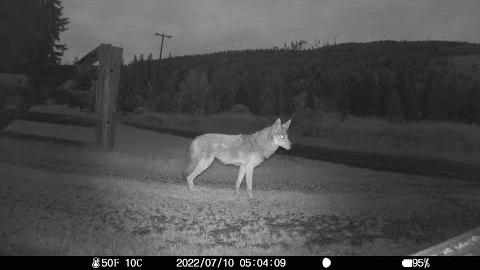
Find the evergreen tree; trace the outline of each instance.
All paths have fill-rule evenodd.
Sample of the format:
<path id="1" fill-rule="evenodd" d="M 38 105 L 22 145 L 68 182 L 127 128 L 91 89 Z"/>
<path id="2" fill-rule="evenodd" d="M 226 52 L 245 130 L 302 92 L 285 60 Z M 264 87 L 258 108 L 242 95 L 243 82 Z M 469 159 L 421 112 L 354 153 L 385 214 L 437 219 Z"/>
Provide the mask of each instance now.
<path id="1" fill-rule="evenodd" d="M 235 77 L 231 71 L 217 70 L 212 73 L 211 79 L 211 85 L 210 92 L 208 96 L 208 112 L 211 113 L 216 113 L 216 112 L 229 110 L 232 106 L 236 96 L 236 81 Z"/>
<path id="2" fill-rule="evenodd" d="M 65 44 L 56 44 L 60 39 L 60 34 L 68 29 L 67 26 L 69 22 L 68 18 L 63 18 L 63 6 L 60 0 L 42 0 L 41 2 L 45 9 L 46 24 L 50 27 L 47 27 L 47 40 L 49 45 L 48 49 L 44 53 L 48 54 L 49 59 L 49 64 L 60 64 L 61 57 L 63 56 L 63 53 L 67 48 Z"/>
<path id="3" fill-rule="evenodd" d="M 0 66 L 5 68 L 29 66 L 37 69 L 41 69 L 48 65 L 58 65 L 66 49 L 65 45 L 59 43 L 61 32 L 67 30 L 68 18 L 63 17 L 63 8 L 62 3 L 58 0 L 32 0 L 30 1 L 0 1 L 0 19 L 2 26 L 0 29 L 0 40 L 9 42 L 0 42 L 0 58 L 2 59 Z"/>
<path id="4" fill-rule="evenodd" d="M 207 98 L 208 92 L 210 91 L 210 87 L 206 74 L 201 70 L 191 69 L 188 74 L 180 85 L 179 89 L 180 91 L 176 94 L 175 99 L 177 110 L 192 113 L 199 114 L 203 114 L 206 112 Z"/>

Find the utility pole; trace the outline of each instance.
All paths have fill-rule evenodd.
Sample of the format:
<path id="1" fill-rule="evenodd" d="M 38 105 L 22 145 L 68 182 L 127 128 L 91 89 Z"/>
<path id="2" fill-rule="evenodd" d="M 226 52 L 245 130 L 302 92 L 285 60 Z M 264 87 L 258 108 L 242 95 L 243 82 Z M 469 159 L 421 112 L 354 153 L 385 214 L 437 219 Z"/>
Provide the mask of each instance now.
<path id="1" fill-rule="evenodd" d="M 164 38 L 169 38 L 173 37 L 170 35 L 166 35 L 162 33 L 163 34 L 155 33 L 155 36 L 160 36 L 162 38 L 161 42 L 161 46 L 159 60 L 161 60 L 162 56 L 163 44 Z"/>

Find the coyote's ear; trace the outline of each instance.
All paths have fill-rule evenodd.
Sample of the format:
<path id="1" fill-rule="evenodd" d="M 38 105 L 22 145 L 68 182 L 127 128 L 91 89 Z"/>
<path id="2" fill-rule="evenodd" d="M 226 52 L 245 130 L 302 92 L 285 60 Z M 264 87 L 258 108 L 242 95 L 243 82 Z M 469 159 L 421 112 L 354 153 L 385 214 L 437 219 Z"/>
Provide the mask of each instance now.
<path id="1" fill-rule="evenodd" d="M 281 125 L 281 121 L 279 117 L 274 124 L 273 123 L 273 127 L 276 129 L 279 129 Z"/>
<path id="2" fill-rule="evenodd" d="M 282 124 L 282 128 L 286 130 L 288 130 L 289 126 L 291 122 L 291 119 L 286 122 L 287 123 Z"/>

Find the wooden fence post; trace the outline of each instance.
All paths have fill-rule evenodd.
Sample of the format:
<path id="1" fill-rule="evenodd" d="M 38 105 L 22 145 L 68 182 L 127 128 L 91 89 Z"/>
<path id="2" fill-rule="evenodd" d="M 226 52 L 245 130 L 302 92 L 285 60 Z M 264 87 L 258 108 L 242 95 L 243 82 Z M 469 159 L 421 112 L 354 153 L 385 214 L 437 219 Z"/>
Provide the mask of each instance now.
<path id="1" fill-rule="evenodd" d="M 95 133 L 96 142 L 98 146 L 107 150 L 113 150 L 114 146 L 116 119 L 117 105 L 118 87 L 119 83 L 123 49 L 118 47 L 111 46 L 110 44 L 102 44 L 97 51 L 99 63 L 99 68 L 97 80 L 96 102 L 95 109 L 96 118 Z"/>

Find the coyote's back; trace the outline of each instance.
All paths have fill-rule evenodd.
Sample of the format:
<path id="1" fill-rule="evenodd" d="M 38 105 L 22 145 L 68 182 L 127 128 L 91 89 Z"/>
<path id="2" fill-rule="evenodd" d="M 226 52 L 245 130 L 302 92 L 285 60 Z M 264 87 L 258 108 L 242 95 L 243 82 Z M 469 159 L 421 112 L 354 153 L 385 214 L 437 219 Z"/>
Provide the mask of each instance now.
<path id="1" fill-rule="evenodd" d="M 239 188 L 246 174 L 247 192 L 250 198 L 253 199 L 252 192 L 252 178 L 254 168 L 262 163 L 264 159 L 270 157 L 280 146 L 288 150 L 291 148 L 291 143 L 288 139 L 287 131 L 291 121 L 291 119 L 282 125 L 279 118 L 273 125 L 253 134 L 247 135 L 231 135 L 212 133 L 202 135 L 195 138 L 191 143 L 187 151 L 187 164 L 183 172 L 183 177 L 187 180 L 188 188 L 193 191 L 193 180 L 211 165 L 215 158 L 226 164 L 239 166 L 240 167 L 236 185 L 236 192 L 239 193 Z"/>

